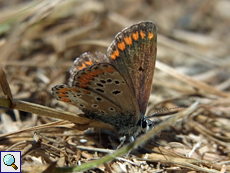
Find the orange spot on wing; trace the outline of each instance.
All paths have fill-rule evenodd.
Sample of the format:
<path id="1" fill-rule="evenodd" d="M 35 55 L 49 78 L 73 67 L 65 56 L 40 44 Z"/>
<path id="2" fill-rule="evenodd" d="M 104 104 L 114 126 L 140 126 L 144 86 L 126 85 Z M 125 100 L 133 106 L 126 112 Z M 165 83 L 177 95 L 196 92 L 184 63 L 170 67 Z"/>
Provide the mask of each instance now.
<path id="1" fill-rule="evenodd" d="M 145 33 L 142 31 L 140 31 L 140 34 L 141 36 L 143 40 L 145 36 Z"/>
<path id="2" fill-rule="evenodd" d="M 148 33 L 148 38 L 151 40 L 154 36 L 154 34 L 152 33 Z"/>
<path id="3" fill-rule="evenodd" d="M 77 85 L 78 87 L 82 88 L 86 88 L 88 87 L 84 84 L 81 83 Z"/>
<path id="4" fill-rule="evenodd" d="M 83 63 L 82 66 L 78 67 L 79 70 L 83 69 L 83 68 L 87 66 Z"/>
<path id="5" fill-rule="evenodd" d="M 75 88 L 71 88 L 72 91 L 76 92 L 80 92 L 81 91 Z"/>
<path id="6" fill-rule="evenodd" d="M 63 88 L 59 90 L 59 93 L 65 94 L 70 90 L 67 88 Z"/>
<path id="7" fill-rule="evenodd" d="M 66 98 L 62 98 L 61 101 L 68 102 L 72 102 L 70 100 Z"/>
<path id="8" fill-rule="evenodd" d="M 59 96 L 57 97 L 67 97 L 67 95 L 62 93 L 61 93 L 57 95 Z"/>
<path id="9" fill-rule="evenodd" d="M 85 78 L 91 80 L 93 79 L 93 76 L 88 73 L 86 74 L 84 74 L 80 77 Z"/>
<path id="10" fill-rule="evenodd" d="M 112 54 L 110 57 L 112 57 L 110 58 L 115 60 L 116 58 L 116 56 Z"/>
<path id="11" fill-rule="evenodd" d="M 111 56 L 111 58 L 115 60 L 117 56 L 118 58 L 119 55 L 119 51 L 117 50 L 115 50 Z"/>
<path id="12" fill-rule="evenodd" d="M 103 69 L 99 69 L 94 71 L 98 74 L 103 74 L 104 72 L 104 70 Z"/>
<path id="13" fill-rule="evenodd" d="M 114 72 L 114 68 L 113 67 L 109 67 L 105 69 L 107 72 L 112 73 Z"/>
<path id="14" fill-rule="evenodd" d="M 133 33 L 132 36 L 135 41 L 137 41 L 139 37 L 138 31 L 135 32 L 137 33 Z"/>
<path id="15" fill-rule="evenodd" d="M 132 39 L 129 35 L 128 37 L 125 37 L 124 39 L 127 45 L 132 45 Z"/>
<path id="16" fill-rule="evenodd" d="M 91 92 L 88 90 L 83 90 L 84 93 L 89 94 Z"/>
<path id="17" fill-rule="evenodd" d="M 123 51 L 125 48 L 125 43 L 123 42 L 119 43 L 118 44 L 118 48 Z"/>
<path id="18" fill-rule="evenodd" d="M 104 72 L 104 70 L 102 69 L 96 69 L 98 70 L 91 71 L 86 74 L 88 76 L 85 78 L 90 80 L 94 78 L 93 77 L 97 76 L 99 74 L 103 74 Z"/>
<path id="19" fill-rule="evenodd" d="M 77 80 L 81 83 L 87 84 L 88 82 L 89 84 L 89 80 L 88 80 L 84 78 L 78 78 Z"/>
<path id="20" fill-rule="evenodd" d="M 85 64 L 88 65 L 92 65 L 93 62 L 90 60 L 88 61 L 86 61 Z"/>
<path id="21" fill-rule="evenodd" d="M 90 76 L 97 76 L 98 74 L 94 71 L 90 71 L 92 72 L 88 72 L 87 75 Z"/>

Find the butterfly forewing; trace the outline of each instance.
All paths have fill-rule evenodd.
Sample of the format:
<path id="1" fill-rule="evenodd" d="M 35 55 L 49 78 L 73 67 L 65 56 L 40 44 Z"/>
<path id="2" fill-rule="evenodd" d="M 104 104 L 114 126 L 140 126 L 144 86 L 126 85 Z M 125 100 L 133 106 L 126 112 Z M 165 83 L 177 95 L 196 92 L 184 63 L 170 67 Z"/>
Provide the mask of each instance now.
<path id="1" fill-rule="evenodd" d="M 141 115 L 144 116 L 147 105 L 151 89 L 151 85 L 155 66 L 156 54 L 156 31 L 155 26 L 153 22 L 141 22 L 123 30 L 123 31 L 117 34 L 114 41 L 108 49 L 108 57 L 110 58 L 110 62 L 119 70 L 126 80 L 136 98 L 137 99 Z"/>

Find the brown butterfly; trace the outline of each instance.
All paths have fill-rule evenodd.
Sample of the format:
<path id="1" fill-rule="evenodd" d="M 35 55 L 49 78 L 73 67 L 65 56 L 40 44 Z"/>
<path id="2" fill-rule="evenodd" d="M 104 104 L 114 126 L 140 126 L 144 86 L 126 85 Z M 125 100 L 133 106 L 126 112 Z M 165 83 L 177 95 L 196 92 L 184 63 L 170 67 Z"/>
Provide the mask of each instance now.
<path id="1" fill-rule="evenodd" d="M 63 84 L 52 86 L 52 94 L 59 100 L 67 102 L 80 108 L 84 113 L 86 117 L 108 123 L 115 127 L 120 137 L 125 137 L 132 141 L 140 132 L 144 132 L 153 127 L 153 123 L 148 118 L 144 116 L 150 94 L 156 59 L 156 40 L 157 42 L 156 28 L 154 23 L 149 21 L 145 21 L 133 25 L 124 29 L 116 35 L 114 40 L 107 50 L 107 55 L 100 53 L 96 53 L 96 56 L 89 53 L 85 53 L 75 60 L 74 64 L 71 70 L 71 75 L 68 85 Z"/>

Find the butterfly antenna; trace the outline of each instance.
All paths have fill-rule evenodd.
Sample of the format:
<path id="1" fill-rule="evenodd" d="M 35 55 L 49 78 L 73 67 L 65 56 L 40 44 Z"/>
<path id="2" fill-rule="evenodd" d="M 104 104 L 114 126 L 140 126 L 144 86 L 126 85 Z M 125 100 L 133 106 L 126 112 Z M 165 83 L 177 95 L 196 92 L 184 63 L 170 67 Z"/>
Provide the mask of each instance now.
<path id="1" fill-rule="evenodd" d="M 149 116 L 150 117 L 154 116 L 156 114 L 166 111 L 170 110 L 175 109 L 187 108 L 189 106 L 177 106 L 179 107 L 166 108 L 158 111 L 154 113 Z"/>

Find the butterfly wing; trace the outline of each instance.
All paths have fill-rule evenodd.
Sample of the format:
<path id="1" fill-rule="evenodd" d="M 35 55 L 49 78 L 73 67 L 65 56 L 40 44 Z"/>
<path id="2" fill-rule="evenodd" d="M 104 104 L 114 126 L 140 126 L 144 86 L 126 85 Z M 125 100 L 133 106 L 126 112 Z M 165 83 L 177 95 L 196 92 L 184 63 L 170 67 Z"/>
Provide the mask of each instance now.
<path id="1" fill-rule="evenodd" d="M 150 94 L 152 81 L 154 72 L 156 57 L 156 28 L 154 22 L 141 22 L 125 29 L 121 32 L 116 35 L 115 39 L 110 46 L 107 51 L 107 53 L 110 63 L 114 65 L 119 71 L 126 80 L 133 93 L 137 99 L 141 115 L 144 116 Z"/>
<path id="2" fill-rule="evenodd" d="M 105 55 L 101 53 L 97 53 L 96 56 L 98 57 L 96 57 L 92 54 L 88 52 L 87 52 L 83 54 L 74 61 L 74 65 L 72 67 L 70 71 L 70 75 L 69 84 L 71 86 L 73 82 L 75 74 L 79 71 L 85 68 L 86 67 L 88 67 L 92 65 L 92 64 L 96 64 L 102 62 L 109 62 L 109 61 L 106 55 Z"/>
<path id="3" fill-rule="evenodd" d="M 70 87 L 66 85 L 62 84 L 60 85 L 56 85 L 52 87 L 52 96 L 53 94 L 56 98 L 56 99 L 73 105 L 76 106 L 84 112 L 86 117 L 102 121 L 108 123 L 113 122 L 114 124 L 113 125 L 119 122 L 114 121 L 116 120 L 116 116 L 122 114 L 122 110 L 119 107 L 112 103 L 107 101 L 101 96 L 97 94 L 86 89 L 85 89 L 78 87 Z"/>
<path id="4" fill-rule="evenodd" d="M 136 125 L 136 124 L 139 119 L 139 109 L 136 100 L 124 78 L 122 76 L 118 71 L 118 70 L 111 65 L 107 63 L 99 63 L 89 66 L 85 67 L 81 70 L 77 71 L 72 77 L 72 81 L 69 86 L 65 85 L 57 85 L 52 88 L 52 93 L 57 99 L 77 106 L 85 113 L 87 117 L 102 121 L 113 125 L 119 130 L 120 127 L 127 127 Z"/>

